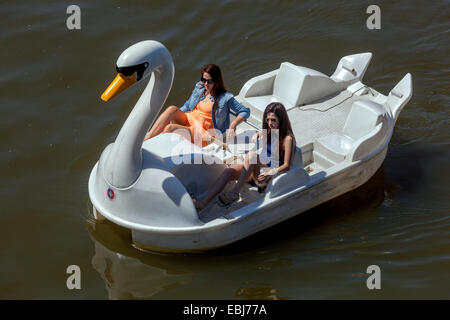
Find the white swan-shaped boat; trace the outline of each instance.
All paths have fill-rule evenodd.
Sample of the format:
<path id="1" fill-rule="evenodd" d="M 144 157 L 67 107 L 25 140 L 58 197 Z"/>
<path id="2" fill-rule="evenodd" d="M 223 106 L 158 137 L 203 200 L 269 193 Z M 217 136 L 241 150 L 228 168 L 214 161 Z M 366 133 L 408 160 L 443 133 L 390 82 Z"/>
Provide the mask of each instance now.
<path id="1" fill-rule="evenodd" d="M 117 63 L 118 76 L 103 94 L 102 99 L 109 100 L 133 84 L 150 76 L 148 84 L 114 142 L 106 147 L 91 173 L 89 180 L 89 195 L 93 205 L 95 219 L 105 219 L 131 230 L 133 245 L 143 249 L 174 252 L 201 251 L 219 247 L 232 243 L 289 218 L 362 185 L 375 173 L 384 160 L 395 123 L 402 109 L 412 96 L 412 76 L 408 73 L 386 96 L 364 85 L 361 81 L 371 59 L 372 53 L 353 54 L 342 58 L 331 77 L 314 70 L 284 62 L 278 69 L 251 79 L 244 85 L 236 99 L 252 110 L 248 121 L 238 126 L 237 139 L 226 151 L 214 144 L 200 148 L 176 133 L 161 134 L 143 143 L 144 136 L 158 115 L 170 91 L 174 75 L 173 61 L 167 49 L 157 41 L 142 41 L 126 49 L 119 57 Z M 244 186 L 240 199 L 228 208 L 219 207 L 214 201 L 198 215 L 190 196 L 199 196 L 207 191 L 225 168 L 224 160 L 237 156 L 242 158 L 250 147 L 247 141 L 261 126 L 262 113 L 267 104 L 274 101 L 282 102 L 287 109 L 297 141 L 297 148 L 291 169 L 273 179 L 264 193 L 260 194 L 249 185 Z"/>

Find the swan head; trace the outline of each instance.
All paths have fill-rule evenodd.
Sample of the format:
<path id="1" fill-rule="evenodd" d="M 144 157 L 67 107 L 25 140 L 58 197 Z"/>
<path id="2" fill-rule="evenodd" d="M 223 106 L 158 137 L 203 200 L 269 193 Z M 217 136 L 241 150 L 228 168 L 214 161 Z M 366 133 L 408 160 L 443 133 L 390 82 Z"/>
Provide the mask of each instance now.
<path id="1" fill-rule="evenodd" d="M 159 42 L 151 40 L 139 42 L 127 48 L 118 58 L 116 65 L 117 76 L 111 83 L 101 96 L 101 100 L 108 101 L 115 97 L 136 83 L 146 78 L 156 69 L 164 63 L 164 59 L 167 58 L 168 50 Z"/>

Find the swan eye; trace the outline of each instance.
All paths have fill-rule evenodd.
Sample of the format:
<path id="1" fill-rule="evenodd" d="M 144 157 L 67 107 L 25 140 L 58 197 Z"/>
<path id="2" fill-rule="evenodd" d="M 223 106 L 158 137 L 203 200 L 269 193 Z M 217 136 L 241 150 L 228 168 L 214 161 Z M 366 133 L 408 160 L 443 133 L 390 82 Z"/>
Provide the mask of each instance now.
<path id="1" fill-rule="evenodd" d="M 148 66 L 148 62 L 140 64 L 131 66 L 123 67 L 116 66 L 116 70 L 117 72 L 122 74 L 125 76 L 130 76 L 136 73 L 136 81 L 139 81 L 142 77 L 145 70 Z"/>

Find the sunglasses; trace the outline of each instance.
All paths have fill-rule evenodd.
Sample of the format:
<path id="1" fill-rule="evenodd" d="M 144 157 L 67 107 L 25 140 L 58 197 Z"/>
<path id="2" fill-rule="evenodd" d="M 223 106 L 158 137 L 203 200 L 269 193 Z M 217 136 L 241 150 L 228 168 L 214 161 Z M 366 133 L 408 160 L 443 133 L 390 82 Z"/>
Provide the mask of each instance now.
<path id="1" fill-rule="evenodd" d="M 117 73 L 120 73 L 124 75 L 125 76 L 130 76 L 134 74 L 135 73 L 137 74 L 136 79 L 136 80 L 140 80 L 142 77 L 145 70 L 148 66 L 148 63 L 147 62 L 137 65 L 130 66 L 124 67 L 118 67 L 116 64 L 116 69 Z"/>
<path id="2" fill-rule="evenodd" d="M 214 80 L 212 79 L 206 79 L 202 77 L 201 76 L 200 80 L 202 83 L 207 82 L 209 84 L 215 83 L 214 82 Z"/>

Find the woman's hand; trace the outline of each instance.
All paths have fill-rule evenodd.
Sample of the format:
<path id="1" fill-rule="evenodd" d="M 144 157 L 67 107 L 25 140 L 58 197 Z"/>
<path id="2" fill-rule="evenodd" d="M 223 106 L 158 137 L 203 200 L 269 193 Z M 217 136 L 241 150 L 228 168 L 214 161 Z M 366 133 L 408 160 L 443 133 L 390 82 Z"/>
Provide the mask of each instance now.
<path id="1" fill-rule="evenodd" d="M 257 141 L 259 136 L 259 132 L 256 133 L 252 136 L 251 141 L 252 143 L 256 144 Z"/>
<path id="2" fill-rule="evenodd" d="M 269 170 L 266 170 L 260 173 L 257 178 L 258 182 L 262 182 L 267 179 L 275 176 L 279 173 L 278 172 L 277 168 L 273 168 Z"/>
<path id="3" fill-rule="evenodd" d="M 207 132 L 205 132 L 202 138 L 203 140 L 204 141 L 208 143 L 211 143 L 214 139 L 214 137 Z"/>
<path id="4" fill-rule="evenodd" d="M 233 141 L 236 134 L 235 133 L 235 127 L 231 126 L 230 127 L 227 131 L 226 134 L 227 135 L 226 138 L 228 140 L 225 140 L 229 143 Z"/>
<path id="5" fill-rule="evenodd" d="M 236 134 L 235 132 L 238 125 L 246 119 L 243 116 L 239 115 L 238 115 L 230 125 L 230 126 L 227 131 L 227 141 L 233 141 Z"/>

